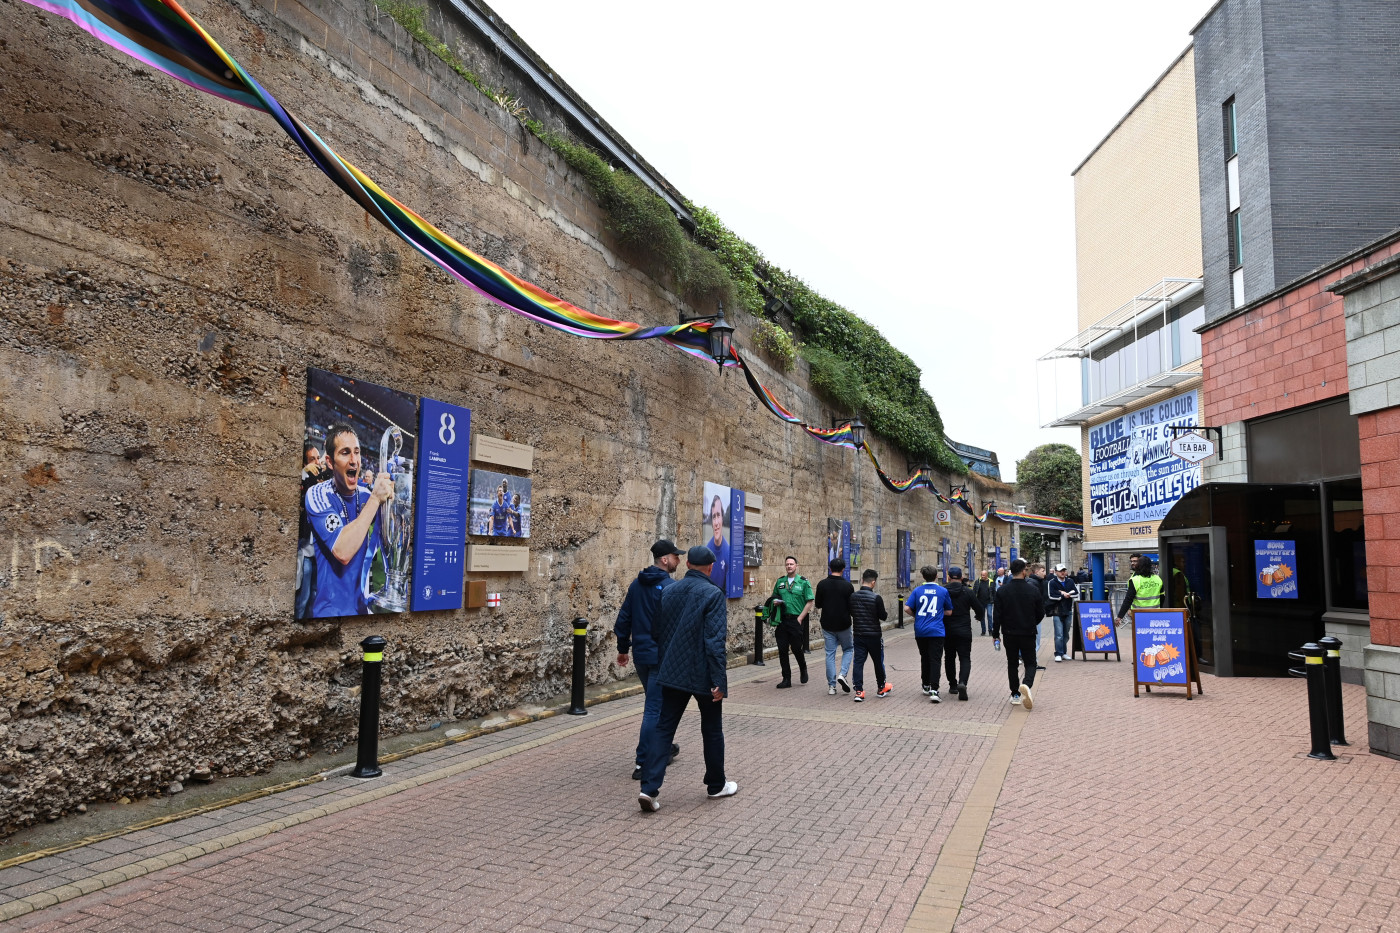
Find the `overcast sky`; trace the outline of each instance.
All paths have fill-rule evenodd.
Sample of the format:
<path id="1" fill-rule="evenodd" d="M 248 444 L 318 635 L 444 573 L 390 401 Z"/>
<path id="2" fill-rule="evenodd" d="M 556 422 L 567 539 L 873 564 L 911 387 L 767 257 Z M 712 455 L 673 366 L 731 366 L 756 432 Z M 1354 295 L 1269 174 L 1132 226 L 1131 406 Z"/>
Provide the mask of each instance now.
<path id="1" fill-rule="evenodd" d="M 711 209 L 774 262 L 872 323 L 919 365 L 951 439 L 996 450 L 1008 480 L 1018 459 L 1037 444 L 1058 440 L 1078 447 L 1077 430 L 1039 428 L 1035 358 L 1076 332 L 1072 171 L 1184 48 L 1210 0 L 1072 0 L 1068 2 L 803 4 L 760 0 L 659 3 L 654 0 L 489 0 L 501 17 L 685 196 Z"/>

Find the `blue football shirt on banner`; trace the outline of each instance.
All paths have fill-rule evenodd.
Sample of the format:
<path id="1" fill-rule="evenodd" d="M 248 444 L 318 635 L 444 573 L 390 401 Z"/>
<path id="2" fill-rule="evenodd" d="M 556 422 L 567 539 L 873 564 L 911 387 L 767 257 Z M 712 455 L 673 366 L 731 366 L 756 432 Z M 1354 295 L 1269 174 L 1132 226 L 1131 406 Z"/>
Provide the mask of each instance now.
<path id="1" fill-rule="evenodd" d="M 342 564 L 330 551 L 342 529 L 369 507 L 372 499 L 369 489 L 359 485 L 351 496 L 341 496 L 336 489 L 334 479 L 328 479 L 311 487 L 305 497 L 306 516 L 312 528 L 316 544 L 314 555 L 315 571 L 315 594 L 309 609 L 309 617 L 316 618 L 367 614 L 369 610 L 368 595 L 368 578 L 374 555 L 379 552 L 381 524 L 377 517 L 364 541 L 348 563 Z"/>

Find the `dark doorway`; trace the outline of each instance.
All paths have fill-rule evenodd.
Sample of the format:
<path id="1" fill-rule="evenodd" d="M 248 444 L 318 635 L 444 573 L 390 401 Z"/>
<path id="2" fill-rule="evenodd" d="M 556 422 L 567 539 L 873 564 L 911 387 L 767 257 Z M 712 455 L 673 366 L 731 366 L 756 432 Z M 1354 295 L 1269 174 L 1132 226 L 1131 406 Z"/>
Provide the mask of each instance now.
<path id="1" fill-rule="evenodd" d="M 1161 541 L 1161 569 L 1166 589 L 1166 603 L 1168 607 L 1186 609 L 1191 623 L 1197 657 L 1202 669 L 1215 673 L 1215 634 L 1213 620 L 1214 602 L 1212 588 L 1210 550 L 1210 536 L 1207 532 L 1178 536 L 1164 536 Z"/>

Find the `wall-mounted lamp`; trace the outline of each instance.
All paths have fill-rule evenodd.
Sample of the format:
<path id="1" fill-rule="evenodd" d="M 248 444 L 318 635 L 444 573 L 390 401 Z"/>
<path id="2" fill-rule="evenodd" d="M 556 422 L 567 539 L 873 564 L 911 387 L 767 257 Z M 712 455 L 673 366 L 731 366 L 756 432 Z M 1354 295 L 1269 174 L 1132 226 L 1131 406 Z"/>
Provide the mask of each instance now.
<path id="1" fill-rule="evenodd" d="M 687 318 L 682 310 L 679 315 L 679 323 L 683 324 L 708 321 L 713 322 L 708 331 L 710 357 L 722 368 L 730 355 L 734 327 L 725 320 L 722 301 L 717 301 L 718 311 L 716 315 Z"/>

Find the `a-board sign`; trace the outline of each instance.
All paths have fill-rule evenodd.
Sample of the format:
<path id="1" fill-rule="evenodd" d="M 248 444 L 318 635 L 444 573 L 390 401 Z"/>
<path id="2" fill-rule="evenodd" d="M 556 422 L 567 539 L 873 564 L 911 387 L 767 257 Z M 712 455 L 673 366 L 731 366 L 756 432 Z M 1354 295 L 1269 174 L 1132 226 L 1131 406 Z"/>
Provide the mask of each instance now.
<path id="1" fill-rule="evenodd" d="M 1149 693 L 1153 686 L 1184 686 L 1187 691 L 1187 699 L 1191 698 L 1193 681 L 1200 693 L 1201 682 L 1186 612 L 1181 609 L 1137 609 L 1132 612 L 1135 681 L 1134 696 L 1139 695 L 1138 686 L 1147 686 Z"/>
<path id="2" fill-rule="evenodd" d="M 1121 662 L 1121 656 L 1116 634 L 1115 623 L 1111 602 L 1079 601 L 1076 605 L 1077 618 L 1075 632 L 1077 644 L 1072 648 L 1071 657 L 1077 651 L 1085 654 L 1086 658 L 1088 653 L 1103 653 L 1106 661 L 1108 654 L 1113 653 Z"/>

